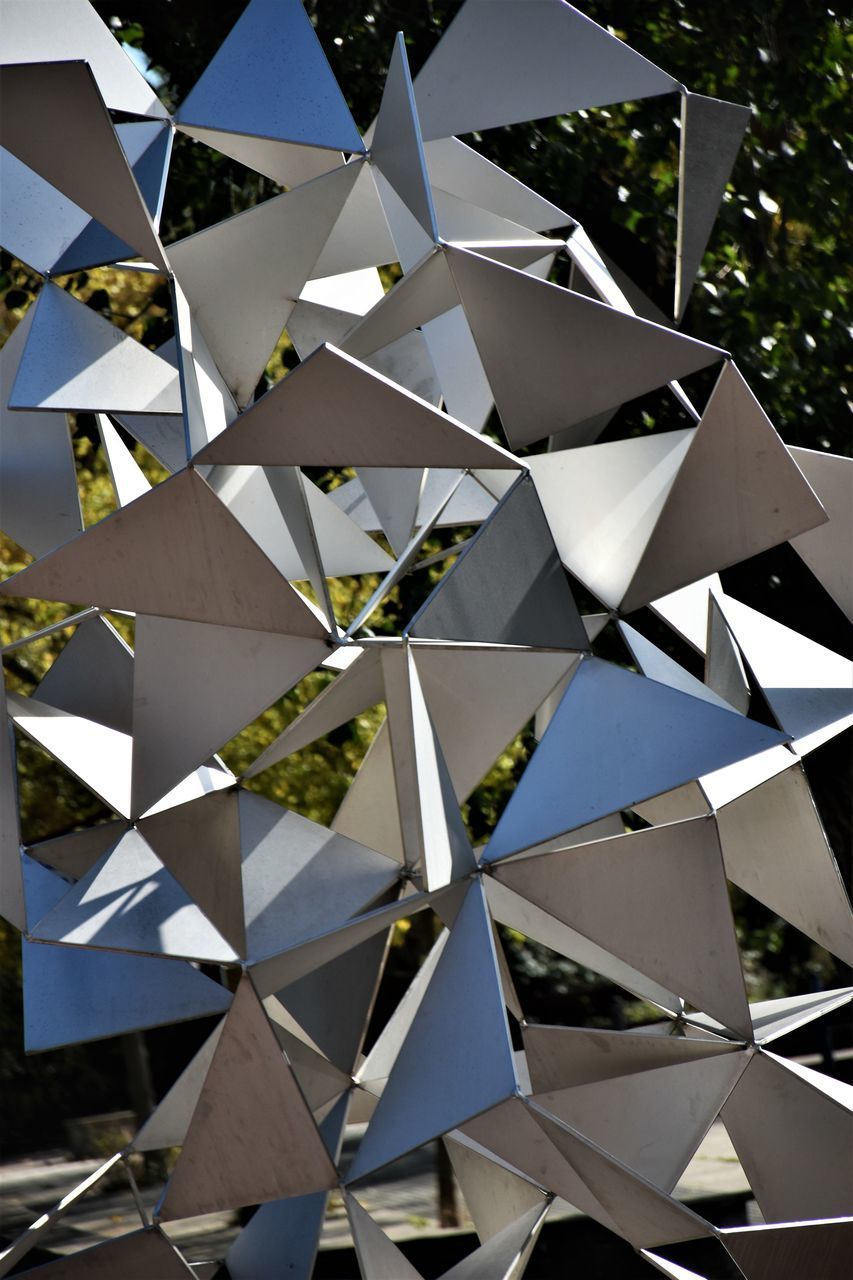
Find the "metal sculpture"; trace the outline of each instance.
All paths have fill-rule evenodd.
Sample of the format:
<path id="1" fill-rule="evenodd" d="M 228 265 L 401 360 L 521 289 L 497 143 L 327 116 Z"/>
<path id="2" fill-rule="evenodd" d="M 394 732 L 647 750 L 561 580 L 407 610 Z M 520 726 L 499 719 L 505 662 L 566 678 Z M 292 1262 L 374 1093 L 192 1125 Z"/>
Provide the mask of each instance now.
<path id="1" fill-rule="evenodd" d="M 10 692 L 4 715 L 109 806 L 113 820 L 24 849 L 16 811 L 14 735 L 2 734 L 1 911 L 24 933 L 26 1047 L 33 1051 L 218 1013 L 219 1024 L 133 1140 L 98 1176 L 135 1151 L 182 1148 L 154 1215 L 140 1230 L 43 1268 L 55 1277 L 193 1274 L 159 1224 L 215 1210 L 261 1204 L 224 1260 L 233 1279 L 310 1275 L 328 1192 L 341 1185 L 364 1278 L 417 1274 L 358 1201 L 360 1179 L 424 1143 L 444 1138 L 482 1242 L 448 1277 L 520 1276 L 556 1195 L 627 1240 L 664 1276 L 692 1276 L 666 1250 L 686 1240 L 716 1240 L 729 1275 L 841 1277 L 850 1239 L 853 1090 L 773 1054 L 776 1039 L 852 997 L 851 990 L 748 1003 L 726 885 L 729 879 L 838 956 L 853 963 L 852 914 L 803 772 L 801 757 L 853 722 L 849 663 L 724 593 L 718 571 L 789 540 L 840 605 L 850 607 L 847 460 L 785 447 L 728 354 L 678 330 L 749 110 L 694 94 L 562 0 L 467 0 L 413 84 L 398 36 L 378 116 L 362 139 L 299 0 L 253 0 L 173 119 L 84 0 L 3 0 L 2 235 L 4 246 L 45 276 L 42 292 L 2 352 L 2 528 L 35 557 L 0 593 L 74 604 L 68 641 L 32 697 Z M 457 134 L 667 92 L 682 96 L 675 324 L 648 305 L 575 220 L 478 155 Z M 245 773 L 248 780 L 380 701 L 388 715 L 329 830 L 252 793 L 214 753 L 318 666 L 339 674 Z M 496 921 L 587 966 L 657 1007 L 662 1020 L 642 1033 L 527 1024 L 508 975 Z M 174 128 L 290 188 L 249 211 L 165 247 L 157 230 Z M 118 261 L 168 279 L 176 342 L 154 353 L 73 299 L 50 276 Z M 721 1113 L 768 1225 L 719 1231 L 672 1196 L 674 1184 Z M 411 988 L 365 1057 L 362 1041 L 392 925 L 426 909 L 445 925 Z M 538 746 L 484 850 L 472 848 L 459 807 L 521 727 L 535 717 Z M 373 635 L 372 613 L 419 560 L 425 539 L 452 524 L 477 528 L 399 636 Z M 83 531 L 64 414 L 95 411 L 116 494 L 116 513 Z M 655 389 L 678 400 L 688 424 L 676 431 L 595 443 L 621 403 Z M 625 615 L 647 608 L 706 659 L 702 681 L 650 641 Z M 327 579 L 367 571 L 384 576 L 357 618 L 336 618 Z M 284 326 L 302 363 L 257 401 L 252 393 Z M 152 489 L 115 425 L 146 446 L 172 474 Z M 7 1250 L 0 1273 L 17 1263 L 91 1179 Z M 345 1178 L 337 1165 L 348 1114 L 371 1118 Z M 326 494 L 302 472 L 305 466 L 356 467 L 356 477 Z M 719 372 L 705 403 L 696 408 L 679 380 L 708 367 Z M 595 656 L 604 627 L 620 632 L 634 668 Z M 601 613 L 580 615 L 565 568 L 602 604 Z M 116 609 L 136 616 L 133 652 L 106 617 Z M 776 727 L 748 715 L 752 687 L 762 689 Z M 548 282 L 556 255 L 569 255 L 572 288 Z M 394 261 L 404 274 L 386 294 L 374 268 Z M 494 405 L 510 448 L 482 433 Z M 309 580 L 317 603 L 291 584 Z"/>

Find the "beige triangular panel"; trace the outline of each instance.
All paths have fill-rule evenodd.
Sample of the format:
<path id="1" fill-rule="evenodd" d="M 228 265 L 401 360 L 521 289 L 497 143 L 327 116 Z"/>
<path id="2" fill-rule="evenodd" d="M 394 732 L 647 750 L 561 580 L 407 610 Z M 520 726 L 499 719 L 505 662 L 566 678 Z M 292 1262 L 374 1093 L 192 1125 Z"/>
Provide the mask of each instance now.
<path id="1" fill-rule="evenodd" d="M 40 293 L 9 401 L 11 408 L 60 410 L 110 410 L 118 412 L 180 413 L 181 397 L 178 374 L 172 366 L 49 280 Z"/>
<path id="2" fill-rule="evenodd" d="M 224 1019 L 215 1028 L 136 1134 L 130 1147 L 136 1151 L 156 1150 L 182 1145 L 216 1048 L 224 1026 Z"/>
<path id="3" fill-rule="evenodd" d="M 241 407 L 248 404 L 275 344 L 358 175 L 359 165 L 347 165 L 175 244 L 169 248 L 170 261 L 217 364 Z"/>
<path id="4" fill-rule="evenodd" d="M 601 412 L 721 359 L 722 351 L 504 265 L 456 248 L 447 251 L 450 268 L 482 359 L 508 439 L 514 448 L 556 434 Z M 516 326 L 517 360 L 506 361 L 506 326 L 511 323 Z"/>
<path id="5" fill-rule="evenodd" d="M 428 465 L 517 469 L 519 462 L 514 456 L 334 347 L 324 344 L 198 455 L 197 462 L 260 463 L 268 465 L 333 466 L 343 465 L 420 467 Z"/>
<path id="6" fill-rule="evenodd" d="M 721 1240 L 748 1280 L 803 1280 L 807 1276 L 820 1276 L 820 1280 L 848 1280 L 853 1246 L 853 1219 L 848 1217 L 835 1221 L 807 1222 L 799 1221 L 779 1226 L 766 1225 L 725 1229 L 720 1234 Z"/>
<path id="7" fill-rule="evenodd" d="M 715 571 L 719 571 L 827 521 L 826 513 L 734 364 L 728 361 L 723 369 L 623 601 L 624 610 L 633 609 Z"/>
<path id="8" fill-rule="evenodd" d="M 136 623 L 133 729 L 134 741 L 132 802 L 135 814 L 143 812 L 320 663 L 329 651 L 325 641 L 249 630 L 243 627 L 223 627 L 139 614 Z"/>
<path id="9" fill-rule="evenodd" d="M 626 1031 L 612 1031 L 551 1026 L 527 1025 L 522 1031 L 533 1088 L 536 1093 L 565 1089 L 611 1079 L 731 1054 L 736 1048 L 729 1043 L 671 1035 L 654 1036 Z"/>
<path id="10" fill-rule="evenodd" d="M 0 135 L 1 144 L 125 242 L 133 246 L 141 256 L 166 270 L 166 262 L 149 214 L 87 61 L 41 62 L 5 66 L 2 73 L 4 107 Z M 64 141 L 56 146 L 57 135 Z"/>
<path id="11" fill-rule="evenodd" d="M 384 698 L 384 686 L 380 663 L 380 651 L 375 648 L 365 650 L 348 669 L 335 678 L 253 763 L 246 772 L 246 777 L 251 777 L 345 723 Z"/>
<path id="12" fill-rule="evenodd" d="M 713 819 L 700 818 L 530 858 L 497 864 L 496 878 L 662 983 L 674 988 L 702 1009 L 717 1010 L 721 1021 L 748 1036 L 751 1029 L 720 851 Z M 605 885 L 620 883 L 620 897 L 616 903 Z M 656 938 L 659 944 L 650 948 L 649 938 Z"/>
<path id="13" fill-rule="evenodd" d="M 759 1050 L 721 1113 L 765 1220 L 778 1222 L 849 1215 L 853 1212 L 853 1187 L 850 1176 L 850 1154 L 853 1147 L 853 1088 Z"/>
<path id="14" fill-rule="evenodd" d="M 839 870 L 830 848 L 801 765 L 797 764 L 717 811 L 717 823 L 728 878 L 848 964 L 853 964 L 853 913 Z"/>
<path id="15" fill-rule="evenodd" d="M 185 471 L 163 482 L 147 494 L 2 584 L 0 594 L 94 603 L 156 615 L 321 638 L 326 633 L 312 613 L 233 518 L 196 471 Z"/>
<path id="16" fill-rule="evenodd" d="M 337 1173 L 248 976 L 243 976 L 227 1017 L 179 1157 L 159 1207 L 159 1217 L 167 1221 L 246 1204 L 258 1204 L 286 1196 L 306 1194 L 335 1186 Z"/>
<path id="17" fill-rule="evenodd" d="M 238 133 L 187 125 L 181 123 L 180 131 L 221 153 L 237 160 L 248 168 L 264 174 L 283 187 L 290 188 L 306 183 L 340 166 L 344 160 L 340 152 Z"/>
<path id="18" fill-rule="evenodd" d="M 648 1247 L 711 1235 L 712 1229 L 702 1218 L 660 1191 L 645 1179 L 632 1173 L 621 1163 L 559 1121 L 550 1117 L 534 1103 L 529 1104 L 532 1115 L 554 1146 L 572 1166 L 613 1220 L 616 1231 L 630 1241 L 635 1248 Z"/>
<path id="19" fill-rule="evenodd" d="M 601 1082 L 593 1081 L 579 1086 L 534 1094 L 537 1103 L 663 1191 L 671 1192 L 746 1065 L 748 1058 L 743 1051 L 669 1066 L 662 1066 Z"/>
<path id="20" fill-rule="evenodd" d="M 151 1280 L 155 1276 L 160 1280 L 191 1280 L 195 1273 L 160 1229 L 150 1227 L 117 1237 L 78 1251 L 65 1258 L 32 1269 L 33 1274 L 43 1273 L 45 1280 L 114 1280 L 119 1276 L 124 1280 Z"/>

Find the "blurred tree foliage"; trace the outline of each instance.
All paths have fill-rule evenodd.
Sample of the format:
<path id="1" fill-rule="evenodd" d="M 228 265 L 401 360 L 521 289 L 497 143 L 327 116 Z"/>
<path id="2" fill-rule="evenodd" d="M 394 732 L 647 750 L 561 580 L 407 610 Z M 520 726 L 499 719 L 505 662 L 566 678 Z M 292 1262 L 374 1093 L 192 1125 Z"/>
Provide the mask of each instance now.
<path id="1" fill-rule="evenodd" d="M 753 114 L 685 319 L 686 332 L 730 350 L 786 442 L 841 453 L 852 451 L 846 424 L 851 282 L 843 235 L 850 222 L 849 162 L 844 153 L 851 34 L 836 12 L 805 0 L 745 0 L 738 6 L 691 0 L 588 0 L 582 10 L 695 91 L 751 105 Z M 671 310 L 675 248 L 679 104 L 672 95 L 471 135 L 466 141 L 579 220 L 598 243 L 665 312 Z M 404 29 L 414 74 L 460 6 L 456 0 L 309 0 L 305 3 L 359 126 L 365 130 L 378 109 L 395 32 Z M 122 1089 L 106 1083 L 103 1070 L 120 1061 L 114 1046 L 66 1050 L 23 1064 L 14 1044 L 19 1016 L 17 939 L 0 921 L 0 990 L 5 1048 L 0 1064 L 12 1144 L 26 1132 L 50 1142 L 52 1117 L 78 1110 L 99 1078 L 100 1106 L 120 1105 Z M 243 8 L 243 0 L 210 5 L 201 0 L 95 0 L 94 6 L 121 41 L 149 59 L 149 74 L 170 109 L 185 98 Z M 175 143 L 161 231 L 166 244 L 238 212 L 280 191 L 272 181 L 179 134 Z M 255 784 L 268 795 L 320 822 L 330 821 L 381 719 L 380 707 L 265 773 Z M 841 651 L 850 649 L 850 630 L 793 551 L 782 547 L 723 575 L 734 594 Z M 522 995 L 547 1019 L 610 1024 L 643 1011 L 573 964 L 509 936 L 508 950 Z M 740 893 L 735 905 L 751 988 L 772 995 L 809 980 L 835 986 L 844 978 L 829 956 Z M 58 283 L 153 349 L 172 334 L 167 291 L 158 277 L 100 268 L 57 279 Z M 25 740 L 19 739 L 25 838 L 33 842 L 108 815 L 88 791 Z M 315 672 L 226 747 L 222 756 L 238 773 L 333 677 Z M 505 751 L 465 808 L 473 839 L 487 836 L 534 743 L 528 730 Z M 844 747 L 831 743 L 808 760 L 809 776 L 838 855 L 845 854 L 850 825 L 840 779 L 848 764 Z M 92 419 L 80 414 L 71 425 L 85 520 L 89 525 L 113 509 L 113 495 Z M 4 252 L 0 258 L 0 339 L 10 333 L 40 288 L 40 277 Z M 407 577 L 372 622 L 378 632 L 398 628 L 449 562 Z M 7 658 L 7 679 L 31 693 L 63 643 L 61 635 L 17 650 Z M 5 642 L 64 616 L 61 606 L 23 601 L 10 604 L 2 627 Z M 609 429 L 611 434 L 639 433 L 670 421 L 662 395 L 626 405 Z M 191 1032 L 149 1035 L 158 1089 L 172 1077 L 175 1041 L 187 1057 L 196 1043 Z M 401 930 L 384 1011 L 427 937 Z M 335 584 L 335 605 L 352 618 L 377 583 L 368 575 Z M 285 338 L 266 368 L 270 384 L 296 362 Z M 29 556 L 7 540 L 0 540 L 3 574 L 27 564 Z M 138 447 L 135 455 L 154 483 L 163 477 L 154 461 Z M 432 550 L 468 535 L 461 529 L 435 539 Z M 329 488 L 341 476 L 312 476 Z M 605 656 L 628 661 L 615 646 Z"/>

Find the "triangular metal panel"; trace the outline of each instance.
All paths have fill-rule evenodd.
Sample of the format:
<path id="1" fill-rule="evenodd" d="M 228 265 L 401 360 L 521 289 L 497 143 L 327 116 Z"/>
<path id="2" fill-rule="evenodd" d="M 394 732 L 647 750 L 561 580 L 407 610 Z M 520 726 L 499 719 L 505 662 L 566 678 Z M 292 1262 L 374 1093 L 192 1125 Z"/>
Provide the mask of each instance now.
<path id="1" fill-rule="evenodd" d="M 125 506 L 148 491 L 151 486 L 144 473 L 121 438 L 108 415 L 97 413 L 95 417 L 101 445 L 106 459 L 117 507 Z"/>
<path id="2" fill-rule="evenodd" d="M 778 721 L 793 738 L 794 749 L 802 756 L 842 732 L 853 722 L 853 665 L 844 657 L 730 597 L 719 599 L 721 611 L 743 655 Z"/>
<path id="3" fill-rule="evenodd" d="M 469 889 L 430 984 L 408 1034 L 348 1176 L 348 1181 L 353 1181 L 515 1093 L 517 1084 L 489 914 L 482 888 L 476 881 Z M 413 1093 L 420 1099 L 418 1108 L 411 1107 Z"/>
<path id="4" fill-rule="evenodd" d="M 584 658 L 499 822 L 484 856 L 490 862 L 687 782 L 724 765 L 751 756 L 784 740 L 776 731 L 595 658 Z M 614 766 L 602 771 L 602 759 Z"/>
<path id="5" fill-rule="evenodd" d="M 717 823 L 728 878 L 849 965 L 853 963 L 853 912 L 801 765 L 797 764 L 717 811 Z"/>
<path id="6" fill-rule="evenodd" d="M 31 1053 L 220 1013 L 231 1004 L 231 993 L 182 960 L 93 952 L 86 949 L 23 941 L 25 1049 Z M 67 890 L 67 883 L 29 859 L 25 864 L 28 909 L 32 918 L 46 914 Z"/>
<path id="7" fill-rule="evenodd" d="M 768 1225 L 723 1229 L 719 1238 L 736 1263 L 750 1280 L 799 1280 L 808 1275 L 820 1276 L 822 1280 L 847 1280 L 853 1243 L 853 1217 L 835 1221 L 805 1222 L 799 1221 L 778 1226 Z"/>
<path id="8" fill-rule="evenodd" d="M 364 1280 L 422 1280 L 421 1273 L 410 1264 L 405 1256 L 383 1231 L 374 1220 L 349 1192 L 344 1191 L 344 1202 L 351 1230 L 360 1272 Z"/>
<path id="9" fill-rule="evenodd" d="M 116 125 L 116 132 L 156 230 L 165 192 L 166 177 L 170 161 L 173 135 L 172 129 L 167 122 L 136 122 Z M 120 240 L 95 220 L 89 220 L 78 235 L 52 264 L 52 275 L 58 275 L 134 257 L 136 251 L 129 245 Z"/>
<path id="10" fill-rule="evenodd" d="M 108 849 L 114 847 L 120 837 L 128 828 L 128 823 L 118 818 L 31 845 L 27 846 L 27 855 L 52 870 L 56 871 L 70 882 L 81 879 L 101 858 Z"/>
<path id="11" fill-rule="evenodd" d="M 443 1275 L 442 1280 L 492 1280 L 500 1275 L 501 1280 L 520 1280 L 544 1223 L 550 1204 L 546 1201 L 532 1207 L 518 1218 L 505 1224 L 499 1232 Z"/>
<path id="12" fill-rule="evenodd" d="M 436 967 L 450 937 L 450 930 L 444 929 L 439 935 L 411 982 L 399 1004 L 356 1073 L 356 1082 L 383 1080 L 388 1078 L 430 983 Z"/>
<path id="13" fill-rule="evenodd" d="M 649 678 L 726 710 L 735 710 L 729 702 L 700 680 L 693 676 L 670 656 L 653 644 L 634 628 L 621 621 L 617 625 L 641 673 Z"/>
<path id="14" fill-rule="evenodd" d="M 699 818 L 498 865 L 494 874 L 503 883 L 665 985 L 672 988 L 748 1039 L 752 1030 L 714 818 Z M 614 903 L 606 885 L 620 883 L 619 903 Z M 650 937 L 660 938 L 660 946 L 650 948 Z"/>
<path id="15" fill-rule="evenodd" d="M 626 612 L 689 583 L 734 564 L 827 521 L 826 513 L 734 364 L 726 362 L 623 601 Z M 701 521 L 702 538 L 694 535 Z"/>
<path id="16" fill-rule="evenodd" d="M 358 476 L 382 528 L 396 556 L 400 556 L 413 535 L 426 473 L 423 469 L 404 468 L 359 467 Z"/>
<path id="17" fill-rule="evenodd" d="M 750 1003 L 750 1012 L 753 1022 L 755 1041 L 760 1044 L 767 1044 L 826 1013 L 853 1000 L 853 987 Z"/>
<path id="18" fill-rule="evenodd" d="M 246 1204 L 261 1203 L 289 1195 L 300 1195 L 331 1188 L 337 1181 L 336 1171 L 247 974 L 243 976 L 226 1019 L 178 1160 L 158 1208 L 159 1219 L 168 1221 Z"/>
<path id="19" fill-rule="evenodd" d="M 271 178 L 283 188 L 296 187 L 336 168 L 344 161 L 343 155 L 337 150 L 279 141 L 248 134 L 235 133 L 180 123 L 178 127 L 181 132 L 250 168 Z"/>
<path id="20" fill-rule="evenodd" d="M 160 861 L 142 836 L 133 828 L 122 835 L 116 847 L 105 854 L 29 932 L 33 939 L 101 949 L 183 957 L 213 964 L 234 963 L 238 957 Z"/>
<path id="21" fill-rule="evenodd" d="M 415 80 L 415 91 L 425 139 L 442 138 L 498 126 L 674 91 L 678 82 L 563 0 L 539 0 L 534 24 L 524 0 L 504 0 L 497 6 L 486 0 L 467 0 Z"/>
<path id="22" fill-rule="evenodd" d="M 31 326 L 9 399 L 9 407 L 19 409 L 68 410 L 108 410 L 147 413 L 181 412 L 181 397 L 178 377 L 175 368 L 49 280 L 38 297 Z"/>
<path id="23" fill-rule="evenodd" d="M 507 436 L 514 448 L 566 430 L 605 410 L 720 360 L 725 352 L 509 267 L 458 247 L 446 251 L 450 269 L 483 362 Z M 506 326 L 511 323 L 517 336 L 517 360 L 506 362 Z"/>
<path id="24" fill-rule="evenodd" d="M 710 592 L 708 604 L 708 626 L 705 668 L 705 683 L 737 710 L 744 714 L 748 712 L 751 696 L 748 680 L 738 648 L 726 624 L 714 595 Z"/>
<path id="25" fill-rule="evenodd" d="M 190 1280 L 195 1274 L 165 1234 L 158 1227 L 147 1227 L 78 1251 L 67 1257 L 28 1270 L 27 1275 L 42 1273 L 46 1280 L 113 1280 L 118 1275 L 124 1280 L 149 1280 L 156 1275 L 159 1280 Z"/>
<path id="26" fill-rule="evenodd" d="M 449 137 L 425 143 L 425 155 L 432 186 L 441 193 L 448 193 L 469 204 L 485 208 L 500 217 L 537 232 L 541 232 L 573 224 L 571 216 L 529 188 L 457 138 Z"/>
<path id="27" fill-rule="evenodd" d="M 138 614 L 136 622 L 134 667 L 132 808 L 136 815 L 143 812 L 318 665 L 328 653 L 326 641 Z"/>
<path id="28" fill-rule="evenodd" d="M 544 648 L 587 649 L 588 641 L 531 478 L 525 477 L 507 494 L 405 629 L 410 636 L 520 645 Z M 494 584 L 500 579 L 501 589 L 495 593 Z"/>
<path id="29" fill-rule="evenodd" d="M 459 305 L 459 294 L 449 269 L 447 253 L 434 248 L 420 263 L 409 271 L 372 307 L 341 344 L 341 350 L 358 359 L 364 359 L 420 326 Z"/>
<path id="30" fill-rule="evenodd" d="M 0 143 L 140 254 L 166 272 L 166 260 L 148 212 L 88 62 L 68 61 L 7 65 L 2 71 L 3 119 L 0 128 Z"/>
<path id="31" fill-rule="evenodd" d="M 401 31 L 396 38 L 370 148 L 371 160 L 380 170 L 433 241 L 438 242 L 438 231 L 410 74 L 404 36 Z"/>
<path id="32" fill-rule="evenodd" d="M 16 756 L 13 726 L 7 715 L 5 680 L 0 662 L 0 915 L 23 933 L 27 928 L 27 917 L 21 856 L 21 836 L 18 806 Z"/>
<path id="33" fill-rule="evenodd" d="M 239 791 L 239 808 L 243 893 L 249 959 L 253 964 L 342 925 L 369 907 L 399 880 L 399 868 L 393 860 L 251 792 Z"/>
<path id="34" fill-rule="evenodd" d="M 195 621 L 318 638 L 327 635 L 322 626 L 195 471 L 189 470 L 168 479 L 137 500 L 2 584 L 0 594 L 89 601 L 103 606 Z"/>
<path id="35" fill-rule="evenodd" d="M 111 808 L 124 817 L 130 817 L 130 775 L 132 740 L 130 736 L 79 716 L 75 716 L 31 697 L 9 692 L 7 699 L 9 712 L 16 725 L 32 740 L 36 742 L 52 755 Z"/>
<path id="36" fill-rule="evenodd" d="M 489 1157 L 479 1146 L 459 1132 L 444 1136 L 443 1141 L 480 1240 L 484 1243 L 501 1232 L 505 1226 L 536 1208 L 541 1212 L 548 1204 L 542 1190 L 534 1183 L 511 1169 L 501 1160 Z"/>
<path id="37" fill-rule="evenodd" d="M 853 621 L 853 565 L 847 552 L 853 541 L 853 459 L 835 455 L 827 455 L 817 451 L 789 447 L 789 453 L 802 471 L 829 516 L 829 523 L 792 538 L 791 544 L 847 616 Z"/>
<path id="38" fill-rule="evenodd" d="M 682 317 L 716 218 L 718 208 L 750 118 L 751 108 L 683 91 L 682 97 L 679 172 L 678 223 L 674 315 L 679 321 Z"/>
<path id="39" fill-rule="evenodd" d="M 678 996 L 595 943 L 525 898 L 509 889 L 493 877 L 488 877 L 486 881 L 487 895 L 492 912 L 496 919 L 530 938 L 571 959 L 583 967 L 599 973 L 611 981 L 675 1016 L 681 1011 L 681 1002 Z"/>
<path id="40" fill-rule="evenodd" d="M 140 1152 L 164 1149 L 182 1145 L 224 1026 L 224 1018 L 208 1037 L 138 1131 L 131 1144 L 132 1150 Z"/>
<path id="41" fill-rule="evenodd" d="M 553 537 L 563 563 L 609 608 L 618 608 L 691 442 L 692 432 L 689 429 L 536 455 L 527 460 Z"/>
<path id="42" fill-rule="evenodd" d="M 73 715 L 89 719 L 125 734 L 132 732 L 134 654 L 106 617 L 93 616 L 80 623 L 36 688 L 35 695 L 38 699 Z"/>
<path id="43" fill-rule="evenodd" d="M 231 789 L 201 796 L 141 819 L 137 827 L 163 863 L 183 886 L 211 922 L 241 956 L 245 954 L 246 946 L 240 850 L 240 836 L 237 791 Z M 200 858 L 199 848 L 205 851 Z"/>
<path id="44" fill-rule="evenodd" d="M 730 1043 L 672 1035 L 655 1036 L 634 1032 L 538 1025 L 526 1025 L 522 1033 L 534 1093 L 544 1093 L 707 1059 L 736 1052 L 738 1047 Z"/>
<path id="45" fill-rule="evenodd" d="M 743 1052 L 670 1066 L 662 1066 L 601 1082 L 593 1081 L 579 1086 L 535 1094 L 535 1102 L 659 1188 L 671 1193 L 748 1062 L 748 1054 Z"/>
<path id="46" fill-rule="evenodd" d="M 3 58 L 5 63 L 87 60 L 106 106 L 111 110 L 163 119 L 169 114 L 147 81 L 124 51 L 112 32 L 102 21 L 87 0 L 39 0 L 38 8 L 34 8 L 30 0 L 4 0 L 3 36 L 4 40 Z"/>
<path id="47" fill-rule="evenodd" d="M 341 167 L 283 195 L 274 198 L 169 247 L 169 258 L 215 361 L 241 408 L 249 403 L 271 353 L 330 232 L 359 174 L 358 164 Z M 282 244 L 288 245 L 288 253 L 281 253 Z"/>
<path id="48" fill-rule="evenodd" d="M 35 307 L 31 307 L 7 339 L 0 354 L 0 507 L 3 532 L 36 557 L 44 554 L 82 530 L 83 523 L 77 486 L 75 462 L 69 433 L 50 412 L 15 413 L 8 408 L 9 397 L 35 314 Z M 19 478 L 24 475 L 28 477 L 26 485 Z"/>
<path id="49" fill-rule="evenodd" d="M 227 432 L 203 449 L 195 460 L 200 463 L 259 463 L 267 465 L 424 467 L 430 465 L 510 469 L 519 467 L 517 458 L 354 359 L 326 343 L 240 417 Z"/>
<path id="50" fill-rule="evenodd" d="M 176 113 L 176 124 L 250 135 L 343 151 L 362 151 L 363 144 L 309 18 L 299 0 L 252 0 Z"/>
<path id="51" fill-rule="evenodd" d="M 552 1143 L 583 1180 L 612 1219 L 615 1230 L 637 1248 L 648 1247 L 709 1236 L 713 1229 L 699 1216 L 662 1192 L 566 1125 L 550 1117 L 534 1103 L 530 1103 L 529 1108 L 533 1117 Z"/>
<path id="52" fill-rule="evenodd" d="M 337 676 L 256 759 L 246 772 L 245 777 L 252 777 L 267 768 L 349 721 L 384 698 L 384 685 L 380 662 L 380 649 L 372 648 L 363 651 L 346 671 Z"/>
<path id="53" fill-rule="evenodd" d="M 759 1050 L 724 1107 L 722 1117 L 747 1176 L 765 1221 L 780 1222 L 850 1215 L 853 1210 L 853 1192 L 850 1181 L 850 1152 L 853 1141 L 853 1088 L 801 1067 L 795 1072 L 784 1060 Z M 832 1095 L 842 1089 L 846 1096 L 846 1106 Z"/>

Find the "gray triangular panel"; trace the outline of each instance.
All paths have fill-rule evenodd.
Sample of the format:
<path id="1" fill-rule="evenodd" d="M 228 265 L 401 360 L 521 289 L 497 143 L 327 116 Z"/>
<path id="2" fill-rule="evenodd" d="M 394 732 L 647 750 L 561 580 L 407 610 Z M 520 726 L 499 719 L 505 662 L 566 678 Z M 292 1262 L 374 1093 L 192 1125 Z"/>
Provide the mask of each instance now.
<path id="1" fill-rule="evenodd" d="M 792 539 L 792 545 L 846 615 L 853 621 L 853 564 L 847 550 L 853 542 L 853 459 L 799 448 L 790 448 L 789 452 L 806 477 L 830 517 L 827 524 Z"/>
<path id="2" fill-rule="evenodd" d="M 505 497 L 406 628 L 411 636 L 556 648 L 587 649 L 588 641 L 531 479 L 526 477 Z"/>
<path id="3" fill-rule="evenodd" d="M 498 6 L 487 0 L 467 0 L 416 79 L 415 90 L 425 139 L 442 138 L 497 126 L 673 91 L 678 82 L 563 0 L 539 0 L 535 23 L 524 0 L 503 0 Z"/>
<path id="4" fill-rule="evenodd" d="M 321 638 L 327 632 L 195 471 L 185 471 L 163 482 L 147 494 L 4 583 L 0 593 L 87 602 L 163 616 Z"/>
<path id="5" fill-rule="evenodd" d="M 134 654 L 109 621 L 102 617 L 89 617 L 79 625 L 35 690 L 39 699 L 74 715 L 81 716 L 126 734 L 132 732 L 132 714 L 134 663 Z"/>
<path id="6" fill-rule="evenodd" d="M 710 235 L 725 188 L 751 114 L 751 108 L 686 92 L 682 98 L 679 176 L 678 230 L 676 257 L 675 318 L 681 320 Z"/>
<path id="7" fill-rule="evenodd" d="M 438 241 L 438 232 L 415 103 L 403 34 L 398 32 L 371 141 L 371 158 L 433 241 Z"/>

